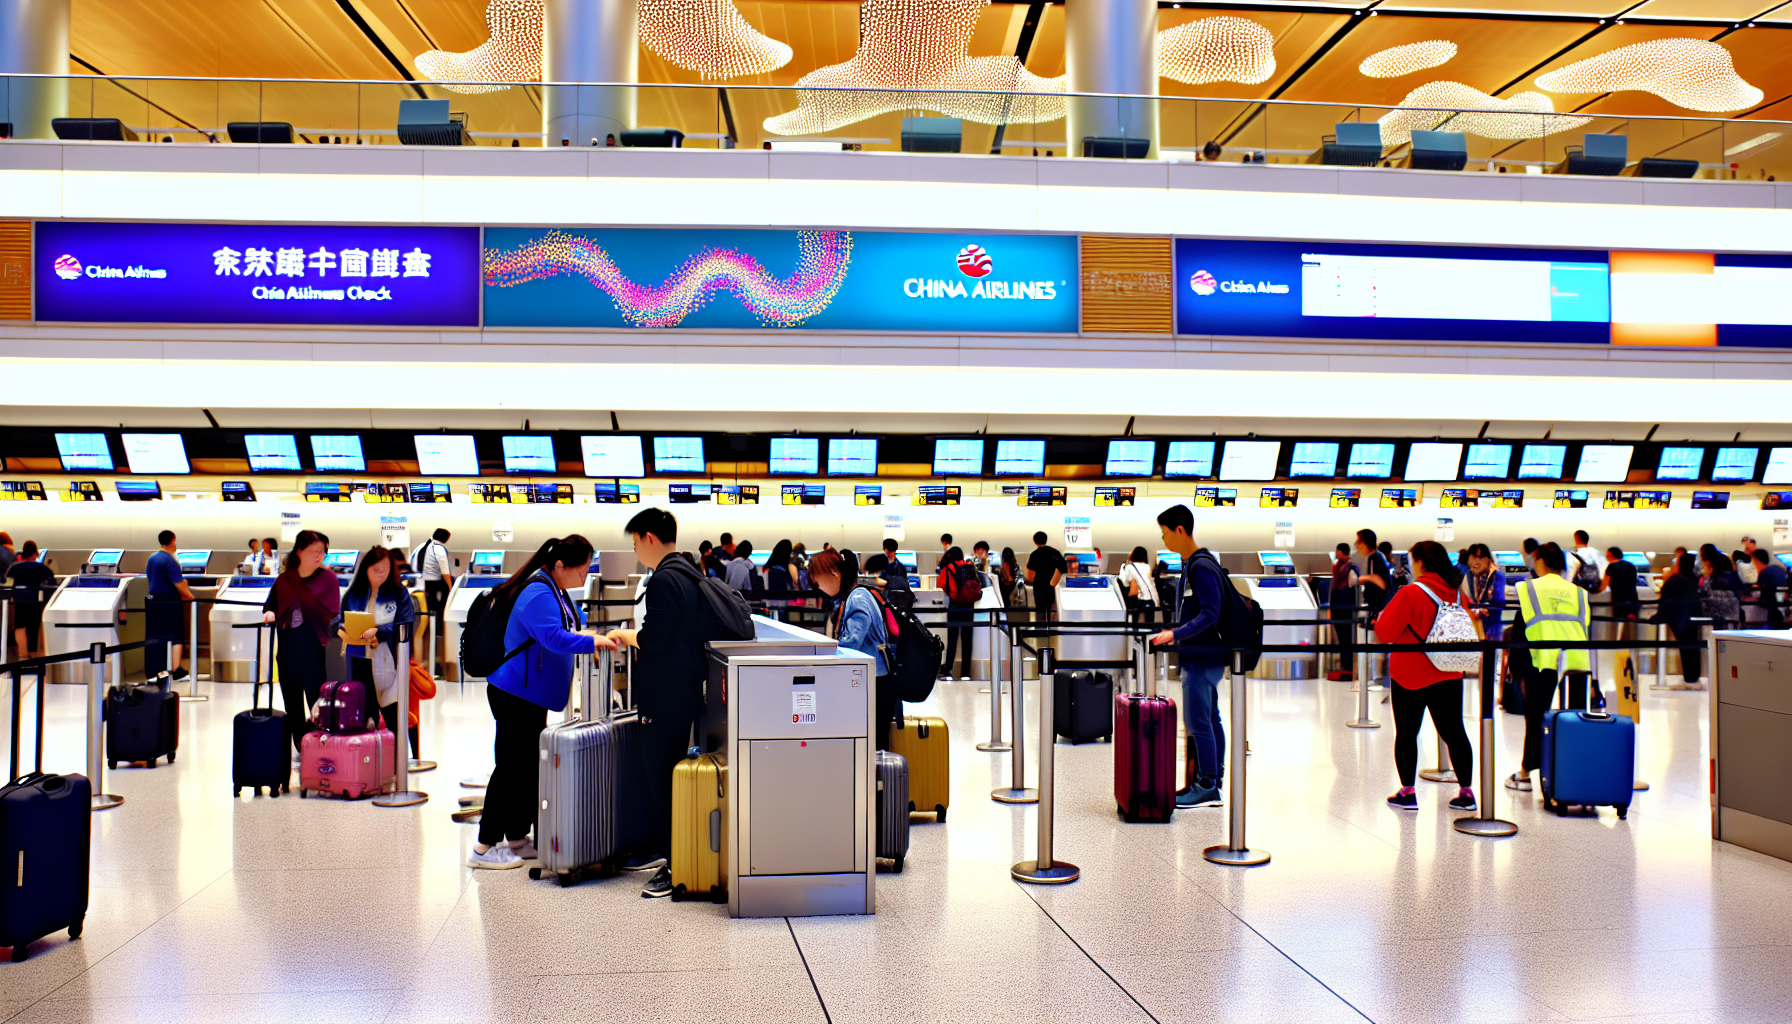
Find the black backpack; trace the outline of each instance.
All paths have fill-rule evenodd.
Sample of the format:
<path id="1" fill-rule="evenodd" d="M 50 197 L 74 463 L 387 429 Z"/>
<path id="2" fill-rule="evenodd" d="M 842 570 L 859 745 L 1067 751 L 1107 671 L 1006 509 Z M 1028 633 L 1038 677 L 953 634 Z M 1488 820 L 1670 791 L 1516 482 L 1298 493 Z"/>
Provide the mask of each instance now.
<path id="1" fill-rule="evenodd" d="M 522 586 L 500 597 L 496 587 L 481 592 L 472 602 L 461 634 L 459 662 L 462 673 L 477 678 L 488 678 L 504 664 L 524 652 L 536 642 L 532 636 L 513 650 L 505 648 L 505 636 L 512 611 L 523 590 L 530 586 L 544 581 L 530 577 Z"/>
<path id="2" fill-rule="evenodd" d="M 698 593 L 700 610 L 704 612 L 705 621 L 701 633 L 705 642 L 754 640 L 756 636 L 756 629 L 752 621 L 752 611 L 744 595 L 718 578 L 703 574 L 682 557 L 669 560 L 661 571 L 677 571 L 695 583 Z"/>
<path id="3" fill-rule="evenodd" d="M 1239 663 L 1245 673 L 1254 670 L 1261 660 L 1264 628 L 1264 615 L 1260 604 L 1243 593 L 1232 583 L 1228 572 L 1212 554 L 1197 554 L 1195 558 L 1204 558 L 1210 561 L 1221 577 L 1221 604 L 1217 629 L 1220 641 L 1226 648 L 1240 648 Z"/>
<path id="4" fill-rule="evenodd" d="M 928 630 L 908 608 L 899 607 L 891 602 L 874 586 L 866 586 L 881 610 L 887 613 L 885 623 L 887 633 L 889 621 L 893 618 L 897 627 L 885 646 L 886 667 L 896 686 L 897 699 L 909 703 L 924 701 L 930 695 L 939 674 L 943 658 L 944 645 L 940 639 Z"/>

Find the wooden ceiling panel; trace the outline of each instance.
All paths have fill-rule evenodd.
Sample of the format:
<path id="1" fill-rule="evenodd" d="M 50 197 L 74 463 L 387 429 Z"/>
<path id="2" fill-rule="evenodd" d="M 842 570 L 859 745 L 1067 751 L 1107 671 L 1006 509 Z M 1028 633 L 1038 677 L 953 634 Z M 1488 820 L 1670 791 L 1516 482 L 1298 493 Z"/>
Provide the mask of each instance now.
<path id="1" fill-rule="evenodd" d="M 1723 38 L 1720 44 L 1731 52 L 1741 78 L 1766 92 L 1768 101 L 1792 93 L 1792 65 L 1786 57 L 1792 38 L 1784 29 L 1762 28 L 1732 32 Z M 1534 79 L 1550 71 L 1625 46 L 1656 39 L 1675 38 L 1712 38 L 1722 30 L 1628 22 L 1610 27 L 1544 66 L 1511 91 L 1538 90 Z M 1689 110 L 1645 91 L 1625 91 L 1603 95 L 1552 93 L 1558 109 L 1610 116 L 1720 117 L 1726 114 Z"/>
<path id="2" fill-rule="evenodd" d="M 1494 21 L 1449 18 L 1384 16 L 1364 19 L 1283 95 L 1284 99 L 1322 102 L 1345 101 L 1370 104 L 1397 104 L 1415 87 L 1437 80 L 1457 81 L 1488 93 L 1499 88 L 1549 54 L 1568 46 L 1594 26 L 1596 22 Z M 1372 78 L 1359 71 L 1362 60 L 1385 49 L 1426 40 L 1446 40 L 1458 44 L 1458 54 L 1444 65 L 1393 78 Z"/>
<path id="3" fill-rule="evenodd" d="M 310 0 L 159 0 L 151 5 L 138 0 L 74 0 L 71 10 L 71 47 L 74 54 L 111 75 L 128 75 L 308 78 L 392 78 L 397 72 L 333 2 L 326 6 Z"/>

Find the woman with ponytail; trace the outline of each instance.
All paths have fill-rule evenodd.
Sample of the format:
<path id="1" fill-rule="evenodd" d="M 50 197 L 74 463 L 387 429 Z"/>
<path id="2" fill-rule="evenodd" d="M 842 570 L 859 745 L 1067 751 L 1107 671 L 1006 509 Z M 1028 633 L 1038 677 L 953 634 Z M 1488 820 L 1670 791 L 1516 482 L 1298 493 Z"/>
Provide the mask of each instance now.
<path id="1" fill-rule="evenodd" d="M 516 868 L 537 855 L 530 839 L 538 805 L 538 747 L 549 704 L 564 707 L 573 674 L 575 656 L 615 645 L 584 626 L 567 590 L 586 581 L 594 546 L 579 534 L 547 540 L 520 570 L 493 591 L 492 609 L 512 605 L 503 639 L 506 652 L 519 651 L 488 677 L 487 698 L 495 721 L 494 768 L 487 785 L 478 841 L 468 861 L 470 867 L 493 869 Z M 587 716 L 605 710 L 586 708 Z"/>
<path id="2" fill-rule="evenodd" d="M 304 733 L 310 731 L 309 714 L 318 700 L 326 672 L 325 648 L 329 641 L 331 625 L 340 612 L 340 585 L 336 574 L 322 566 L 329 549 L 329 537 L 317 530 L 300 530 L 264 606 L 263 622 L 276 624 L 276 662 L 285 708 L 285 721 L 296 756 Z"/>

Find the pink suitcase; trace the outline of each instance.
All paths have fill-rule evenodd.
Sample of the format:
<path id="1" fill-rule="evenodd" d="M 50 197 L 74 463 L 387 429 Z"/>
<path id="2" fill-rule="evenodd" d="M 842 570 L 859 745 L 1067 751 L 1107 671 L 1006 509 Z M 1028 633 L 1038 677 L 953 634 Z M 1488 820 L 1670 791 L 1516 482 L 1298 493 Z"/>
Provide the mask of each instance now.
<path id="1" fill-rule="evenodd" d="M 334 735 L 320 730 L 305 734 L 301 741 L 300 787 L 299 794 L 302 798 L 313 792 L 333 794 L 355 799 L 380 793 L 396 784 L 395 739 L 391 731 L 382 729 L 350 735 Z"/>
<path id="2" fill-rule="evenodd" d="M 355 680 L 345 680 L 323 683 L 317 705 L 319 726 L 325 731 L 341 735 L 355 734 L 367 731 L 369 719 L 376 716 L 369 711 L 369 696 L 366 684 Z"/>

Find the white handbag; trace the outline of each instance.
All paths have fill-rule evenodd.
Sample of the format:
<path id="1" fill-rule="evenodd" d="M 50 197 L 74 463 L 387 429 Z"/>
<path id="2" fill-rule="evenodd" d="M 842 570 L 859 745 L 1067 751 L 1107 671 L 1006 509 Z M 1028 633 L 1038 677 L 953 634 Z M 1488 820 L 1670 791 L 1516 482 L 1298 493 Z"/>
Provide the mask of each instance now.
<path id="1" fill-rule="evenodd" d="M 1428 586 L 1416 584 L 1417 588 L 1433 601 L 1437 608 L 1436 616 L 1424 642 L 1428 644 L 1441 643 L 1477 642 L 1482 638 L 1476 634 L 1474 622 L 1466 609 L 1459 603 L 1444 603 Z M 1457 673 L 1471 673 L 1479 670 L 1482 657 L 1481 652 L 1465 650 L 1426 652 L 1426 656 L 1438 671 Z"/>

